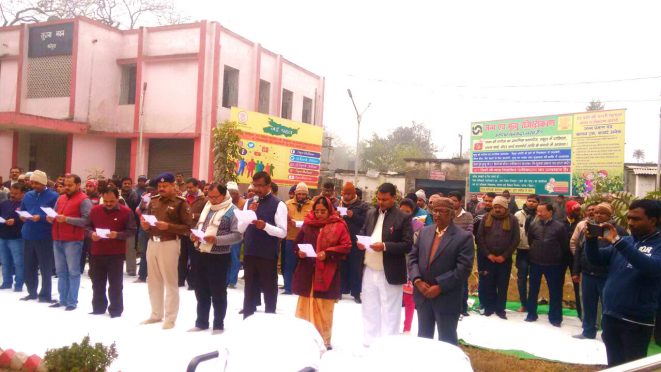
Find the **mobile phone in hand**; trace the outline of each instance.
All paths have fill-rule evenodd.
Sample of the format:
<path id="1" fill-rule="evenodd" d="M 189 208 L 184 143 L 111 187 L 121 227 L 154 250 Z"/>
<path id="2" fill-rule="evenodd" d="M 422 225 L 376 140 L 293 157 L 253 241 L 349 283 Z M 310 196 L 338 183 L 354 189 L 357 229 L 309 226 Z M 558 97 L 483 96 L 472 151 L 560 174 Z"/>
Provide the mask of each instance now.
<path id="1" fill-rule="evenodd" d="M 588 222 L 587 226 L 590 236 L 594 237 L 603 236 L 604 232 L 604 228 L 599 225 L 599 224 L 592 222 Z"/>

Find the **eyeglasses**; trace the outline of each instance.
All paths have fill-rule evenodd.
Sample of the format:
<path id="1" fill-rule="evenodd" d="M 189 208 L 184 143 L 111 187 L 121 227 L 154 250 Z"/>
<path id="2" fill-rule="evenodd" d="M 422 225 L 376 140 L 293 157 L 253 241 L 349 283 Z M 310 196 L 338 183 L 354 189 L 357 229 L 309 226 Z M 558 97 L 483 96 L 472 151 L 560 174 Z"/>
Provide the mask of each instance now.
<path id="1" fill-rule="evenodd" d="M 443 208 L 445 209 L 433 210 L 432 209 L 431 214 L 437 216 L 450 214 L 453 210 L 451 209 Z"/>

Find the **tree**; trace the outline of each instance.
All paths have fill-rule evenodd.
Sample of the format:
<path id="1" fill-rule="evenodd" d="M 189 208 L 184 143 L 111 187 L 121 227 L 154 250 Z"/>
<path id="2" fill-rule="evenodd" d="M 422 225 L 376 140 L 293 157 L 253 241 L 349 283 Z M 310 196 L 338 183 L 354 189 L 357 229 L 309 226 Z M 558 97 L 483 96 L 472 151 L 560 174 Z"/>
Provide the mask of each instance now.
<path id="1" fill-rule="evenodd" d="M 599 100 L 592 100 L 586 108 L 586 111 L 597 111 L 604 110 L 605 108 L 605 104 L 604 104 Z"/>
<path id="2" fill-rule="evenodd" d="M 361 156 L 363 168 L 372 169 L 382 172 L 395 171 L 395 172 L 404 171 L 406 158 L 435 158 L 436 147 L 431 140 L 431 131 L 422 124 L 413 122 L 411 126 L 402 126 L 395 128 L 392 133 L 385 137 L 381 137 L 374 133 L 371 138 L 361 143 Z"/>
<path id="3" fill-rule="evenodd" d="M 635 159 L 639 162 L 644 162 L 645 158 L 645 153 L 643 149 L 636 149 L 635 151 L 634 149 L 633 155 L 634 159 Z"/>
<path id="4" fill-rule="evenodd" d="M 188 18 L 175 8 L 173 0 L 1 0 L 0 5 L 0 25 L 7 26 L 19 24 L 40 22 L 52 19 L 67 19 L 82 16 L 97 20 L 112 27 L 133 29 L 143 24 L 169 24 L 186 22 Z"/>
<path id="5" fill-rule="evenodd" d="M 213 128 L 214 144 L 213 150 L 214 154 L 213 165 L 214 163 L 214 181 L 224 184 L 230 181 L 237 181 L 238 177 L 236 170 L 236 164 L 241 158 L 239 142 L 241 141 L 239 137 L 241 132 L 238 128 L 236 121 L 225 121 L 218 126 Z"/>

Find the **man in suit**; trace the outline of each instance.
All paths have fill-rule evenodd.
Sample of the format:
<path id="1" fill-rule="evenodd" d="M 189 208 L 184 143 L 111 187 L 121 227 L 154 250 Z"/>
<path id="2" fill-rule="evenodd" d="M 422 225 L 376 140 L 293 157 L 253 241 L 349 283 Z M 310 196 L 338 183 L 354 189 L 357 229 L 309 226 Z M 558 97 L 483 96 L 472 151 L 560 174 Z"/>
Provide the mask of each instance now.
<path id="1" fill-rule="evenodd" d="M 377 208 L 368 211 L 365 223 L 359 235 L 371 236 L 373 242 L 368 248 L 362 244 L 357 244 L 359 249 L 366 250 L 364 260 L 365 265 L 362 284 L 362 307 L 364 331 L 364 345 L 369 346 L 376 337 L 398 334 L 401 318 L 402 296 L 402 285 L 407 283 L 406 254 L 410 252 L 413 240 L 411 217 L 406 215 L 397 208 L 395 199 L 396 187 L 390 183 L 384 183 L 377 189 Z"/>
<path id="2" fill-rule="evenodd" d="M 430 206 L 435 224 L 426 227 L 420 231 L 419 236 L 409 256 L 409 275 L 414 284 L 414 300 L 418 314 L 418 337 L 433 338 L 435 324 L 439 340 L 458 345 L 457 326 L 462 307 L 463 284 L 467 279 L 472 269 L 474 254 L 474 242 L 472 234 L 456 226 L 453 222 L 454 213 L 453 202 L 448 198 L 437 198 Z"/>

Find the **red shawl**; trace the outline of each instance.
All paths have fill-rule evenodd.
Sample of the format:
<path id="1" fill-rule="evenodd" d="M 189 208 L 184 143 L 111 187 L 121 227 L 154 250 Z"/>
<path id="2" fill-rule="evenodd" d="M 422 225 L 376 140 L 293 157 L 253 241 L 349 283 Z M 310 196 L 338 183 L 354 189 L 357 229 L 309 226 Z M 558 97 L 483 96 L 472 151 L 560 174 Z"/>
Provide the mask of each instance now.
<path id="1" fill-rule="evenodd" d="M 319 220 L 316 216 L 313 209 L 305 219 L 304 224 L 310 227 L 320 228 L 319 234 L 315 246 L 315 251 L 318 253 L 323 251 L 334 252 L 340 255 L 347 255 L 350 251 L 352 246 L 348 229 L 345 221 L 339 216 L 330 200 L 326 198 L 327 202 L 330 207 L 330 216 L 324 220 Z M 324 261 L 319 260 L 315 260 L 315 268 L 313 290 L 323 292 L 328 291 L 338 268 L 338 260 L 329 260 L 328 255 Z"/>

